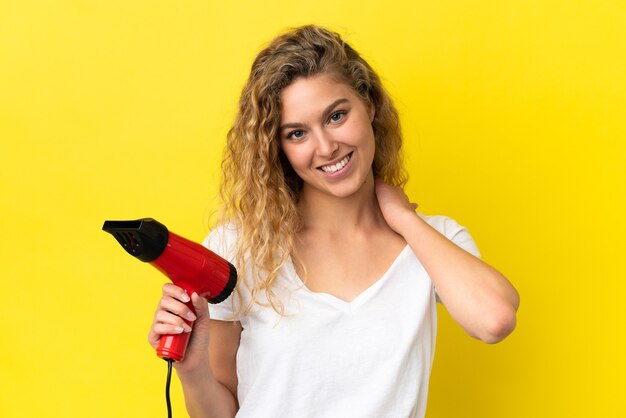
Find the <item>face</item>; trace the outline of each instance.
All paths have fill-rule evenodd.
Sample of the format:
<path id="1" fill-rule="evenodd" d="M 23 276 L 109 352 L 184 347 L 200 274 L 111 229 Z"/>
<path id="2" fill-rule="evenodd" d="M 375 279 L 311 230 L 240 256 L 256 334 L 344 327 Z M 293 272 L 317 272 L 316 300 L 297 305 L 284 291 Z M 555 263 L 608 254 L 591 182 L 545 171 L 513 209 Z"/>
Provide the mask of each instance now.
<path id="1" fill-rule="evenodd" d="M 303 193 L 320 193 L 337 197 L 346 197 L 358 192 L 371 176 L 375 147 L 375 140 L 371 123 L 374 117 L 374 108 L 367 105 L 351 87 L 325 74 L 313 77 L 298 78 L 281 92 L 282 109 L 280 135 L 281 147 L 294 170 L 304 182 Z"/>

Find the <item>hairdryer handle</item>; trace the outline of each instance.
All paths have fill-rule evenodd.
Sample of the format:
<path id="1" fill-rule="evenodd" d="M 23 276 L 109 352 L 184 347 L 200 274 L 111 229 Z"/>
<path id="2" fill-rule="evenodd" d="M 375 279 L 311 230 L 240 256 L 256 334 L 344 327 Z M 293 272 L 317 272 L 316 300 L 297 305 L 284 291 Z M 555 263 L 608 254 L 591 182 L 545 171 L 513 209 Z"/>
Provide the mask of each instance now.
<path id="1" fill-rule="evenodd" d="M 178 362 L 183 360 L 185 355 L 186 349 L 192 332 L 183 332 L 185 333 L 170 335 L 165 335 L 161 336 L 156 352 L 158 356 L 164 359 L 170 359 Z M 196 314 L 192 301 L 191 300 L 185 304 Z M 190 327 L 193 327 L 193 322 L 183 319 Z"/>

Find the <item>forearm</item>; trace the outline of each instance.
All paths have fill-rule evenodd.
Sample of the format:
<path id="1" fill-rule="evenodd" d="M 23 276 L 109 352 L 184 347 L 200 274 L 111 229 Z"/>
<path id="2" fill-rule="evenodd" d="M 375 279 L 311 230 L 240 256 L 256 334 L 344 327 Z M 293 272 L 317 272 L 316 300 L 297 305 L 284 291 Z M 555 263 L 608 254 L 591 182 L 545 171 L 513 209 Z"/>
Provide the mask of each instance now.
<path id="1" fill-rule="evenodd" d="M 230 418 L 234 417 L 238 409 L 238 404 L 235 395 L 215 378 L 208 366 L 204 368 L 196 368 L 192 371 L 182 371 L 177 373 L 182 385 L 187 411 L 191 418 Z"/>
<path id="2" fill-rule="evenodd" d="M 398 229 L 418 258 L 431 278 L 441 300 L 452 317 L 472 336 L 488 343 L 494 343 L 500 341 L 513 331 L 516 321 L 516 314 L 519 304 L 519 295 L 509 281 L 495 269 L 459 247 L 425 222 L 413 212 L 406 214 L 400 221 Z"/>

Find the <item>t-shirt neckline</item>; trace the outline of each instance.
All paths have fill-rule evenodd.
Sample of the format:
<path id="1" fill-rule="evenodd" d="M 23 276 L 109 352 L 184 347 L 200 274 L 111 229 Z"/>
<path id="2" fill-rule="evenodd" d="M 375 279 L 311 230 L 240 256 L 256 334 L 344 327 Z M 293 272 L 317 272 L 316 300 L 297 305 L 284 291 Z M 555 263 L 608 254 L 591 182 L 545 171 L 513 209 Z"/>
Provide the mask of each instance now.
<path id="1" fill-rule="evenodd" d="M 311 291 L 306 285 L 295 270 L 295 266 L 290 256 L 289 261 L 289 265 L 291 276 L 300 289 L 315 297 L 322 299 L 336 308 L 345 311 L 352 311 L 361 306 L 371 299 L 384 284 L 392 274 L 393 271 L 405 256 L 406 253 L 411 253 L 412 250 L 408 244 L 406 244 L 382 275 L 368 287 L 351 300 L 347 301 L 329 293 Z"/>

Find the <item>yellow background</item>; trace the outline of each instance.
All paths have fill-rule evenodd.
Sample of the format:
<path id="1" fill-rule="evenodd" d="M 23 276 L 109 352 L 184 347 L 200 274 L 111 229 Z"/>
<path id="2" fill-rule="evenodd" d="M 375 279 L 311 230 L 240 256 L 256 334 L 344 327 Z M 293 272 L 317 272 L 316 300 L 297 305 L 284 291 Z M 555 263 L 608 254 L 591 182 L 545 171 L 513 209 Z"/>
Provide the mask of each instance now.
<path id="1" fill-rule="evenodd" d="M 442 309 L 427 417 L 626 417 L 624 341 L 626 170 L 626 5 L 623 1 L 354 1 L 265 1 L 261 2 L 179 1 L 0 0 L 0 117 L 1 271 L 0 417 L 165 417 L 164 388 L 166 368 L 145 341 L 164 276 L 127 256 L 112 238 L 100 230 L 103 220 L 154 217 L 181 235 L 200 241 L 208 230 L 208 216 L 214 208 L 222 145 L 252 59 L 265 43 L 285 28 L 310 22 L 325 25 L 342 33 L 382 75 L 401 112 L 411 177 L 407 190 L 425 214 L 447 214 L 469 227 L 485 259 L 505 273 L 520 291 L 522 301 L 516 333 L 502 343 L 491 347 L 468 338 Z M 175 417 L 185 416 L 178 381 L 172 386 Z"/>

